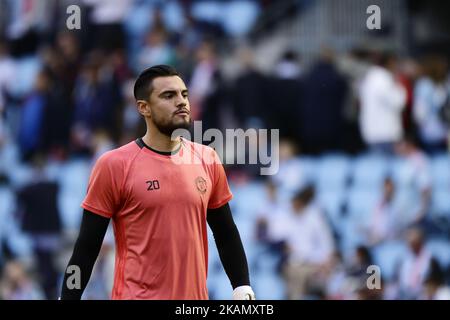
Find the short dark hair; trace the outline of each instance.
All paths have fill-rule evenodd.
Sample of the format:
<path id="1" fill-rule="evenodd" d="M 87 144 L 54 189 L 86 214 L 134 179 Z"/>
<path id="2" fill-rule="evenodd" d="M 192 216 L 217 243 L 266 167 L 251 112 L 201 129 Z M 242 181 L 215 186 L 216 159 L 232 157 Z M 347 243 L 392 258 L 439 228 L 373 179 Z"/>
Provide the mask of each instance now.
<path id="1" fill-rule="evenodd" d="M 294 201 L 300 201 L 305 204 L 308 204 L 314 199 L 315 195 L 315 187 L 311 184 L 309 184 L 303 188 L 296 193 L 293 198 Z"/>
<path id="2" fill-rule="evenodd" d="M 140 74 L 135 82 L 134 89 L 134 96 L 136 100 L 147 100 L 151 93 L 152 89 L 151 85 L 153 80 L 158 77 L 180 76 L 176 69 L 168 65 L 155 65 L 144 70 Z"/>

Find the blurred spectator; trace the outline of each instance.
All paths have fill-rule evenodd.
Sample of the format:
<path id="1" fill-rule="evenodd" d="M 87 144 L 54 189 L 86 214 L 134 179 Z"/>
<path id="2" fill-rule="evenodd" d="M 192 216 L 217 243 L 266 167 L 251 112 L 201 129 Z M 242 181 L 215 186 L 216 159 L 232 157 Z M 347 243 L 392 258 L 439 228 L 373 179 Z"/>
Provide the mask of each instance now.
<path id="1" fill-rule="evenodd" d="M 431 176 L 429 160 L 423 151 L 419 150 L 410 136 L 406 136 L 403 140 L 396 145 L 396 151 L 400 157 L 401 161 L 404 161 L 402 171 L 398 172 L 402 186 L 402 204 L 404 212 L 402 220 L 398 221 L 403 228 L 414 224 L 420 224 L 425 228 L 433 228 L 428 214 L 430 210 L 431 200 Z"/>
<path id="2" fill-rule="evenodd" d="M 363 246 L 359 246 L 355 249 L 355 253 L 347 270 L 347 272 L 350 277 L 354 277 L 359 279 L 364 278 L 364 281 L 367 277 L 367 268 L 374 263 L 373 262 L 372 256 L 368 247 Z"/>
<path id="3" fill-rule="evenodd" d="M 137 62 L 136 72 L 139 73 L 143 70 L 153 65 L 163 64 L 172 65 L 175 61 L 175 53 L 173 49 L 170 45 L 167 38 L 166 30 L 162 27 L 158 27 L 151 30 L 146 37 L 145 44 L 138 53 Z"/>
<path id="4" fill-rule="evenodd" d="M 303 70 L 300 64 L 300 60 L 297 53 L 295 51 L 287 50 L 282 56 L 275 67 L 275 76 L 280 79 L 298 79 L 303 74 Z"/>
<path id="5" fill-rule="evenodd" d="M 300 139 L 305 153 L 319 153 L 327 151 L 336 150 L 342 148 L 343 114 L 343 110 L 344 104 L 348 90 L 348 86 L 345 79 L 338 71 L 334 64 L 334 54 L 328 49 L 324 49 L 320 56 L 319 60 L 305 76 L 303 80 L 304 86 L 302 97 L 301 111 L 299 116 L 300 128 Z"/>
<path id="6" fill-rule="evenodd" d="M 123 144 L 135 139 L 137 136 L 141 136 L 146 132 L 139 132 L 140 125 L 144 122 L 141 115 L 137 112 L 134 95 L 133 94 L 134 80 L 129 78 L 122 86 L 122 94 L 124 98 L 125 102 L 122 115 L 123 122 L 122 123 L 123 134 L 122 138 L 123 140 Z"/>
<path id="7" fill-rule="evenodd" d="M 330 300 L 338 300 L 351 299 L 351 290 L 348 279 L 343 258 L 339 251 L 335 251 L 329 261 L 325 266 L 324 270 L 326 281 L 326 285 L 325 290 L 326 294 L 326 298 Z"/>
<path id="8" fill-rule="evenodd" d="M 302 129 L 303 122 L 300 111 L 304 91 L 300 80 L 301 70 L 300 62 L 297 54 L 293 51 L 285 51 L 275 66 L 274 72 L 274 76 L 265 81 L 264 89 L 259 92 L 260 98 L 265 100 L 261 105 L 266 115 L 266 125 L 270 128 L 280 130 L 280 136 L 297 140 Z M 261 107 L 257 105 L 255 107 L 259 109 Z M 303 139 L 299 141 L 303 144 Z"/>
<path id="9" fill-rule="evenodd" d="M 220 69 L 216 69 L 213 73 L 210 79 L 209 89 L 201 100 L 201 120 L 203 121 L 202 126 L 203 130 L 207 130 L 210 128 L 216 128 L 222 130 L 233 126 L 232 120 L 230 116 L 232 112 L 231 110 L 229 94 L 230 90 L 228 86 L 225 82 L 225 80 Z"/>
<path id="10" fill-rule="evenodd" d="M 58 103 L 54 98 L 52 89 L 53 81 L 52 77 L 48 69 L 43 69 L 38 75 L 33 92 L 29 96 L 22 107 L 21 120 L 19 131 L 19 145 L 21 150 L 22 156 L 24 160 L 30 160 L 35 154 L 44 150 L 46 130 L 51 129 L 45 125 L 51 125 L 46 122 L 46 115 L 51 115 L 47 112 L 54 108 L 52 104 Z"/>
<path id="11" fill-rule="evenodd" d="M 402 114 L 403 126 L 406 133 L 414 133 L 416 129 L 413 117 L 414 90 L 414 86 L 416 82 L 419 75 L 419 65 L 414 59 L 410 58 L 403 58 L 399 63 L 399 80 L 401 84 L 402 84 L 406 91 L 406 98 L 405 107 Z"/>
<path id="12" fill-rule="evenodd" d="M 370 219 L 365 227 L 364 234 L 366 235 L 367 245 L 373 246 L 385 241 L 390 240 L 398 236 L 403 225 L 400 225 L 400 221 L 402 214 L 401 209 L 395 201 L 396 189 L 391 178 L 387 177 L 384 182 L 382 197 L 372 212 Z"/>
<path id="13" fill-rule="evenodd" d="M 272 234 L 270 228 L 273 224 L 273 220 L 276 219 L 276 213 L 278 213 L 280 208 L 280 202 L 278 198 L 277 192 L 277 188 L 271 180 L 267 180 L 265 184 L 266 196 L 262 201 L 264 201 L 258 207 L 258 218 L 256 222 L 256 229 L 257 239 L 262 242 L 269 242 L 277 239 Z"/>
<path id="14" fill-rule="evenodd" d="M 406 102 L 406 93 L 403 87 L 395 78 L 395 74 L 397 66 L 397 58 L 393 55 L 389 53 L 383 53 L 379 59 L 379 64 L 370 67 L 360 87 L 360 101 L 361 105 L 360 116 L 360 123 L 362 135 L 365 141 L 373 151 L 380 151 L 384 153 L 393 153 L 394 143 L 399 141 L 403 137 L 402 118 L 402 111 Z"/>
<path id="15" fill-rule="evenodd" d="M 14 79 L 15 75 L 15 69 L 14 62 L 11 56 L 10 56 L 8 47 L 6 41 L 0 37 L 0 148 L 4 141 L 6 133 L 5 122 L 5 115 L 7 96 L 11 83 Z"/>
<path id="16" fill-rule="evenodd" d="M 117 129 L 117 118 L 120 110 L 121 102 L 121 93 L 113 72 L 111 65 L 105 64 L 104 56 L 97 52 L 93 52 L 88 57 L 84 65 L 75 87 L 75 111 L 74 126 L 72 132 L 72 136 L 76 150 L 86 151 L 90 149 L 89 138 L 96 130 L 106 130 L 110 135 L 114 137 L 118 134 Z"/>
<path id="17" fill-rule="evenodd" d="M 409 248 L 409 253 L 401 262 L 399 277 L 399 293 L 401 298 L 412 299 L 417 299 L 424 290 L 424 282 L 429 272 L 432 261 L 432 256 L 425 246 L 425 236 L 421 229 L 415 228 L 410 228 L 406 235 Z"/>
<path id="18" fill-rule="evenodd" d="M 49 152 L 55 157 L 60 159 L 67 156 L 69 149 L 70 128 L 72 124 L 73 114 L 73 105 L 71 99 L 70 100 L 75 80 L 70 77 L 75 75 L 70 73 L 70 66 L 66 65 L 68 63 L 56 48 L 48 47 L 42 50 L 41 55 L 46 73 L 49 78 L 49 87 L 46 93 L 45 98 L 44 117 L 42 120 L 43 126 L 42 139 L 42 147 L 45 152 Z"/>
<path id="19" fill-rule="evenodd" d="M 41 300 L 45 298 L 44 294 L 40 289 L 38 285 L 29 277 L 25 268 L 20 262 L 16 261 L 9 261 L 5 266 L 2 276 L 0 279 L 0 299 L 7 300 Z"/>
<path id="20" fill-rule="evenodd" d="M 319 208 L 313 203 L 314 195 L 314 189 L 311 187 L 307 187 L 296 195 L 292 201 L 292 205 L 291 210 L 286 217 L 286 231 L 285 235 L 288 248 L 289 256 L 288 260 L 284 268 L 284 274 L 288 291 L 287 295 L 289 299 L 298 299 L 307 298 L 312 291 L 319 288 L 324 289 L 325 275 L 323 271 L 326 265 L 332 257 L 334 250 L 334 242 L 330 228 L 323 216 Z"/>
<path id="21" fill-rule="evenodd" d="M 345 129 L 342 133 L 342 143 L 345 151 L 354 154 L 363 151 L 365 147 L 360 128 L 359 122 L 360 104 L 359 93 L 361 84 L 368 70 L 371 66 L 369 59 L 369 53 L 367 49 L 356 47 L 349 52 L 337 57 L 336 62 L 338 68 L 347 80 L 348 84 L 348 94 L 343 109 L 343 116 L 345 124 Z"/>
<path id="22" fill-rule="evenodd" d="M 203 111 L 203 104 L 204 100 L 212 90 L 215 75 L 218 70 L 218 63 L 215 49 L 213 43 L 209 41 L 203 41 L 198 48 L 196 54 L 197 63 L 194 68 L 193 73 L 188 85 L 189 89 L 192 119 L 199 119 Z"/>
<path id="23" fill-rule="evenodd" d="M 450 300 L 450 288 L 445 282 L 445 275 L 441 267 L 437 263 L 433 258 L 433 262 L 431 266 L 430 271 L 425 281 L 425 289 L 424 293 L 421 297 L 421 299 L 430 300 Z"/>
<path id="24" fill-rule="evenodd" d="M 414 92 L 414 104 L 413 108 L 414 116 L 418 129 L 418 134 L 422 145 L 425 151 L 432 153 L 440 151 L 445 151 L 447 146 L 447 138 L 449 130 L 449 123 L 445 123 L 442 117 L 442 111 L 446 104 L 450 104 L 450 87 L 447 82 L 448 70 L 448 64 L 445 58 L 440 56 L 429 56 L 423 63 L 424 74 L 416 83 Z"/>
<path id="25" fill-rule="evenodd" d="M 307 185 L 310 181 L 308 174 L 312 173 L 306 171 L 298 157 L 299 150 L 294 141 L 286 139 L 280 140 L 279 149 L 279 158 L 280 164 L 278 173 L 270 177 L 270 178 L 280 191 L 280 195 L 283 195 L 282 202 L 291 198 L 296 191 L 301 189 Z"/>
<path id="26" fill-rule="evenodd" d="M 56 73 L 58 79 L 63 85 L 66 90 L 66 94 L 71 95 L 73 91 L 78 73 L 79 73 L 81 65 L 81 52 L 80 43 L 76 35 L 71 32 L 64 31 L 57 34 L 56 41 L 56 49 L 60 56 L 63 61 L 63 66 L 60 73 Z"/>
<path id="27" fill-rule="evenodd" d="M 237 54 L 241 68 L 241 72 L 235 80 L 233 85 L 231 101 L 234 109 L 234 114 L 240 128 L 247 128 L 254 127 L 258 122 L 260 127 L 267 128 L 269 124 L 273 124 L 271 117 L 273 110 L 269 110 L 270 108 L 266 100 L 265 88 L 267 81 L 266 77 L 259 71 L 255 65 L 255 59 L 254 54 L 251 49 L 246 47 L 239 50 Z"/>
<path id="28" fill-rule="evenodd" d="M 13 258 L 25 263 L 29 263 L 31 254 L 31 245 L 29 240 L 20 229 L 20 227 L 16 216 L 15 218 L 16 206 L 14 192 L 10 180 L 6 174 L 1 173 L 0 169 L 0 252 L 0 273 L 4 264 L 9 258 Z M 4 167 L 8 170 L 11 170 L 10 164 L 8 164 Z"/>
<path id="29" fill-rule="evenodd" d="M 131 7 L 131 0 L 110 0 L 106 1 L 102 0 L 83 0 L 84 4 L 87 5 L 90 11 L 89 20 L 91 24 L 90 28 L 90 32 L 93 36 L 91 48 L 103 49 L 108 51 L 119 48 L 124 48 L 125 42 L 124 44 L 125 38 L 122 23 Z"/>
<path id="30" fill-rule="evenodd" d="M 45 171 L 45 161 L 43 157 L 35 156 L 33 164 L 34 166 L 34 171 L 29 183 L 22 187 L 17 193 L 17 199 L 18 215 L 21 222 L 22 230 L 31 238 L 41 283 L 47 299 L 55 299 L 57 296 L 57 289 L 58 273 L 55 266 L 55 262 L 56 256 L 60 247 L 61 223 L 57 200 L 59 186 L 47 177 Z"/>

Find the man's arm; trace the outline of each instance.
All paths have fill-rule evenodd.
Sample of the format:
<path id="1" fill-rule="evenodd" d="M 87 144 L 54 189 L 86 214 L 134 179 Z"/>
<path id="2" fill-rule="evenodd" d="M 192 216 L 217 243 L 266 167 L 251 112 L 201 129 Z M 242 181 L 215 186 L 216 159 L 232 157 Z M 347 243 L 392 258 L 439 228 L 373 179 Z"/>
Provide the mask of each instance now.
<path id="1" fill-rule="evenodd" d="M 94 265 L 99 253 L 110 219 L 101 216 L 84 209 L 80 230 L 74 249 L 72 256 L 66 269 L 62 286 L 61 296 L 61 300 L 80 300 L 90 278 Z M 75 281 L 71 281 L 70 276 L 75 274 L 72 269 L 66 270 L 71 266 L 75 266 L 79 268 L 80 272 L 80 288 L 71 288 Z"/>
<path id="2" fill-rule="evenodd" d="M 238 230 L 234 222 L 229 205 L 228 203 L 221 207 L 216 209 L 208 209 L 207 214 L 207 221 L 212 231 L 222 264 L 234 290 L 233 295 L 234 299 L 242 299 L 255 300 L 254 294 L 250 286 L 248 265 L 245 253 Z"/>

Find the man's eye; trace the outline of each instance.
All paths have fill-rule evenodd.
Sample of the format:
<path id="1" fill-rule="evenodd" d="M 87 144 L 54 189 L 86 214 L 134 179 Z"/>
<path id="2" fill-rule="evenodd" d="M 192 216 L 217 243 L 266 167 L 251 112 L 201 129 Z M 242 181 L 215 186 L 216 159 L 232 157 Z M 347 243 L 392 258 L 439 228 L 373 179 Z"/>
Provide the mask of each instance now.
<path id="1" fill-rule="evenodd" d="M 173 97 L 173 94 L 165 94 L 164 97 L 165 99 L 169 99 Z"/>

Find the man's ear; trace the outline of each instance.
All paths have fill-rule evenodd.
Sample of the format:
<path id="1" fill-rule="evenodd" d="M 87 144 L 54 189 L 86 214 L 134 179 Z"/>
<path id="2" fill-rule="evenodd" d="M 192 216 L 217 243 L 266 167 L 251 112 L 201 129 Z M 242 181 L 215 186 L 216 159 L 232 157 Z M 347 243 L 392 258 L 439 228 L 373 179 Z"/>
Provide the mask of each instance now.
<path id="1" fill-rule="evenodd" d="M 146 117 L 149 117 L 151 113 L 150 111 L 150 107 L 148 102 L 144 100 L 138 100 L 137 103 L 138 112 L 142 115 Z"/>

